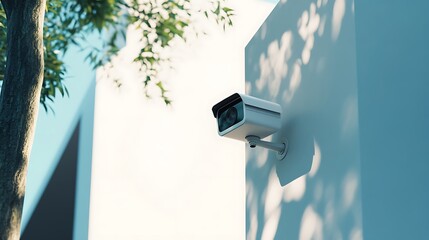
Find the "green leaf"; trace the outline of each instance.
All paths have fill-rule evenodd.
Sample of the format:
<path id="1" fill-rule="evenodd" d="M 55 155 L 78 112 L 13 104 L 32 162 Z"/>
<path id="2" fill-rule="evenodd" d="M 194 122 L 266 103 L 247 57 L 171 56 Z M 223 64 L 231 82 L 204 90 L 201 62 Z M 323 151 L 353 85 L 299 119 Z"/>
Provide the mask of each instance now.
<path id="1" fill-rule="evenodd" d="M 233 9 L 228 7 L 224 7 L 222 8 L 224 12 L 229 12 L 233 11 Z"/>
<path id="2" fill-rule="evenodd" d="M 112 58 L 120 52 L 120 48 L 117 44 L 117 39 L 125 38 L 127 26 L 131 25 L 135 26 L 143 47 L 136 51 L 133 61 L 139 64 L 139 68 L 145 76 L 143 83 L 145 89 L 152 84 L 159 88 L 161 92 L 161 97 L 168 106 L 172 101 L 166 96 L 168 92 L 158 75 L 161 69 L 171 67 L 169 55 L 165 54 L 177 38 L 185 41 L 189 33 L 197 35 L 205 32 L 195 28 L 192 21 L 197 13 L 209 20 L 213 20 L 218 23 L 220 27 L 232 26 L 233 9 L 225 5 L 225 0 L 211 0 L 210 8 L 194 11 L 190 9 L 190 0 L 164 0 L 160 6 L 155 1 L 123 0 L 76 0 L 72 1 L 54 0 L 47 1 L 43 31 L 45 65 L 43 86 L 41 92 L 40 101 L 45 111 L 54 111 L 49 103 L 54 102 L 56 95 L 64 96 L 69 94 L 64 82 L 67 77 L 66 71 L 67 67 L 62 59 L 72 44 L 86 52 L 85 58 L 94 69 L 110 62 Z M 6 16 L 0 4 L 0 84 L 4 76 L 6 57 Z M 103 39 L 103 48 L 92 47 L 92 41 L 86 38 L 90 33 L 96 32 L 113 31 L 110 39 Z M 115 79 L 118 83 L 118 87 L 123 86 L 119 79 Z M 151 38 L 155 35 L 153 42 Z M 165 11 L 167 15 L 161 13 Z"/>

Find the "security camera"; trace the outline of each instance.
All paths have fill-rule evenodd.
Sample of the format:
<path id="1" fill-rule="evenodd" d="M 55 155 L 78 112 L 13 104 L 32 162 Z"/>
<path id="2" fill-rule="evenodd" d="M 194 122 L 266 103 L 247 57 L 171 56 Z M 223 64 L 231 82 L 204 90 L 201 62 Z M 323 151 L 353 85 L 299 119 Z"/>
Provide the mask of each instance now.
<path id="1" fill-rule="evenodd" d="M 277 151 L 279 159 L 283 159 L 287 152 L 287 143 L 273 143 L 259 140 L 273 134 L 281 129 L 281 116 L 282 110 L 279 104 L 239 93 L 235 93 L 221 101 L 213 106 L 212 111 L 217 120 L 218 128 L 218 135 L 226 137 L 248 142 L 251 148 L 258 146 Z"/>

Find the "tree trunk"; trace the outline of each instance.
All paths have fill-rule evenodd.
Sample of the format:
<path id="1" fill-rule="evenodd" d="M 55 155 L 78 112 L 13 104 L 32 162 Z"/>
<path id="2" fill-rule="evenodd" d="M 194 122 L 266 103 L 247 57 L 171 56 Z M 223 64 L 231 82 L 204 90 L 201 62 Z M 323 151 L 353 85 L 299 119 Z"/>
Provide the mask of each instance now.
<path id="1" fill-rule="evenodd" d="M 43 23 L 46 0 L 1 0 L 7 16 L 7 58 L 6 69 L 0 96 L 0 240 L 19 240 L 21 219 L 28 161 L 33 139 L 43 78 Z"/>

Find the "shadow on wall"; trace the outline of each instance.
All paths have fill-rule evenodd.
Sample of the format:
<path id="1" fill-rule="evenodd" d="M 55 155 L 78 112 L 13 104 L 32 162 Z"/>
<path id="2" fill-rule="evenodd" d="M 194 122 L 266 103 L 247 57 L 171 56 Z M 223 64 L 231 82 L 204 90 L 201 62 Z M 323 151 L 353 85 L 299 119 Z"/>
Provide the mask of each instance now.
<path id="1" fill-rule="evenodd" d="M 246 229 L 247 239 L 362 239 L 359 147 L 356 66 L 355 62 L 354 7 L 353 0 L 282 0 L 277 6 L 246 47 L 246 93 L 250 95 L 279 103 L 283 108 L 283 131 L 271 137 L 274 142 L 286 137 L 289 141 L 289 153 L 283 161 L 277 161 L 275 154 L 263 149 L 247 149 L 246 160 Z"/>

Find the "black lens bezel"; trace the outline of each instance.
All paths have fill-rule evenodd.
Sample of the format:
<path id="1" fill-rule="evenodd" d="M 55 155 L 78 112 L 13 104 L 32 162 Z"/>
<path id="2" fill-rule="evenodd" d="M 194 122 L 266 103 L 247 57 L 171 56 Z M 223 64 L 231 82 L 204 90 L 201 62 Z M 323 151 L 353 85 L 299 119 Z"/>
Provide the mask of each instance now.
<path id="1" fill-rule="evenodd" d="M 224 106 L 220 108 L 219 109 L 217 112 L 216 117 L 218 125 L 218 131 L 221 132 L 222 132 L 229 128 L 229 127 L 223 130 L 220 129 L 220 125 L 219 121 L 220 119 L 220 115 L 227 111 L 228 110 L 235 105 L 243 102 L 241 98 L 239 97 L 235 99 L 231 101 L 231 102 Z M 232 125 L 232 126 L 236 124 L 236 122 Z M 238 111 L 237 109 L 237 113 L 238 115 Z M 244 103 L 243 104 L 244 106 Z"/>

